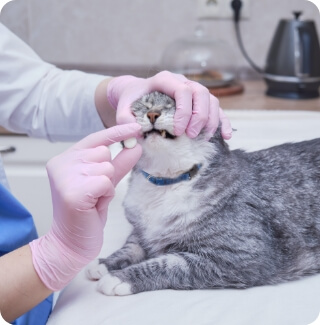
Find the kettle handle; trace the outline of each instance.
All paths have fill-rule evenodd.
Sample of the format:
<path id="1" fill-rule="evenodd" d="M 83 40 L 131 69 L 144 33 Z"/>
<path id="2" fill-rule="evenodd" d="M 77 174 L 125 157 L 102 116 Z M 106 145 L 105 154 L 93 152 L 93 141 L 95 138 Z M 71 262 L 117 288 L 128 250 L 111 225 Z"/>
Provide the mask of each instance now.
<path id="1" fill-rule="evenodd" d="M 295 17 L 294 38 L 294 65 L 295 75 L 298 77 L 305 77 L 310 75 L 310 69 L 308 69 L 308 63 L 305 59 L 309 56 L 307 52 L 310 45 L 310 32 L 307 27 L 303 26 L 299 23 L 299 19 L 302 14 L 302 11 L 294 11 L 293 13 Z"/>
<path id="2" fill-rule="evenodd" d="M 296 76 L 301 77 L 305 77 L 310 76 L 311 72 L 310 61 L 306 58 L 310 57 L 310 52 L 309 54 L 311 43 L 310 30 L 309 26 L 305 26 L 297 25 L 295 29 L 295 46 L 294 44 L 295 50 L 295 72 Z"/>

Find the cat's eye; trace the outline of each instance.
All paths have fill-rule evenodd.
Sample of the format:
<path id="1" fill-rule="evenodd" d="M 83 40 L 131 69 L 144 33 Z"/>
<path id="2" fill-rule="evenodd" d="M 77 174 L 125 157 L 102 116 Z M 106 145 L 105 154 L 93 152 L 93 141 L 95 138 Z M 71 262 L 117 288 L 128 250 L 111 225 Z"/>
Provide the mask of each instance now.
<path id="1" fill-rule="evenodd" d="M 146 101 L 142 103 L 144 104 L 143 105 L 149 109 L 151 109 L 153 107 L 153 103 L 151 102 Z"/>

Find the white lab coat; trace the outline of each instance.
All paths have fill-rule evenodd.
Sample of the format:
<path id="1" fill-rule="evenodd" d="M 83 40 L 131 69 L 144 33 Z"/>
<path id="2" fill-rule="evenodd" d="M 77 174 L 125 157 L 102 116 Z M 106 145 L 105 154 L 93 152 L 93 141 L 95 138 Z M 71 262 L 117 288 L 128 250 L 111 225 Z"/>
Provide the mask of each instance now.
<path id="1" fill-rule="evenodd" d="M 106 76 L 88 74 L 78 71 L 64 71 L 41 60 L 37 54 L 26 44 L 0 23 L 0 125 L 13 132 L 27 134 L 34 137 L 46 138 L 51 141 L 76 141 L 89 134 L 104 128 L 100 118 L 95 108 L 94 95 L 96 87 Z M 5 183 L 5 179 L 0 156 L 0 182 Z"/>
<path id="2" fill-rule="evenodd" d="M 51 141 L 73 141 L 78 140 L 92 132 L 103 129 L 103 125 L 95 108 L 94 101 L 94 93 L 99 82 L 106 77 L 77 71 L 64 71 L 42 61 L 34 51 L 4 26 L 0 23 L 0 125 L 9 130 L 19 133 L 25 133 L 30 136 L 46 138 Z"/>

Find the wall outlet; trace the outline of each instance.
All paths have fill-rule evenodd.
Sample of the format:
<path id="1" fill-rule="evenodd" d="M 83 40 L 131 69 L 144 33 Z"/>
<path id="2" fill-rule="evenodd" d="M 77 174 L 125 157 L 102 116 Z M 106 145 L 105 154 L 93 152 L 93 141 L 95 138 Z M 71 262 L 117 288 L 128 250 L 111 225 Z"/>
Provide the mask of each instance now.
<path id="1" fill-rule="evenodd" d="M 197 0 L 197 17 L 200 19 L 233 19 L 234 12 L 231 7 L 231 0 Z M 250 16 L 250 0 L 242 0 L 241 19 L 248 19 Z"/>

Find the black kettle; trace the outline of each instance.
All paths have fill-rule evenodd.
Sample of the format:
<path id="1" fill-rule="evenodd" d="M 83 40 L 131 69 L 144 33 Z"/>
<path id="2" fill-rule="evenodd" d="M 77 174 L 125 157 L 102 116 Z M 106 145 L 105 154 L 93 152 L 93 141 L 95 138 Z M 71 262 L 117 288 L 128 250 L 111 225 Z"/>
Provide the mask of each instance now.
<path id="1" fill-rule="evenodd" d="M 320 48 L 318 36 L 314 21 L 304 21 L 300 20 L 301 12 L 294 12 L 294 19 L 282 19 L 278 25 L 269 50 L 265 69 L 261 69 L 251 60 L 246 51 L 243 44 L 239 27 L 239 14 L 241 7 L 241 1 L 233 0 L 233 8 L 235 12 L 235 25 L 238 42 L 243 55 L 254 69 L 263 75 L 268 87 L 266 94 L 270 96 L 293 99 L 306 99 L 319 97 L 320 77 Z"/>
<path id="2" fill-rule="evenodd" d="M 267 94 L 271 96 L 296 99 L 315 98 L 319 96 L 320 78 L 320 47 L 317 33 L 314 21 L 301 21 L 299 18 L 302 12 L 294 12 L 294 19 L 288 20 L 281 20 L 278 25 L 268 53 L 264 77 L 268 86 Z"/>

